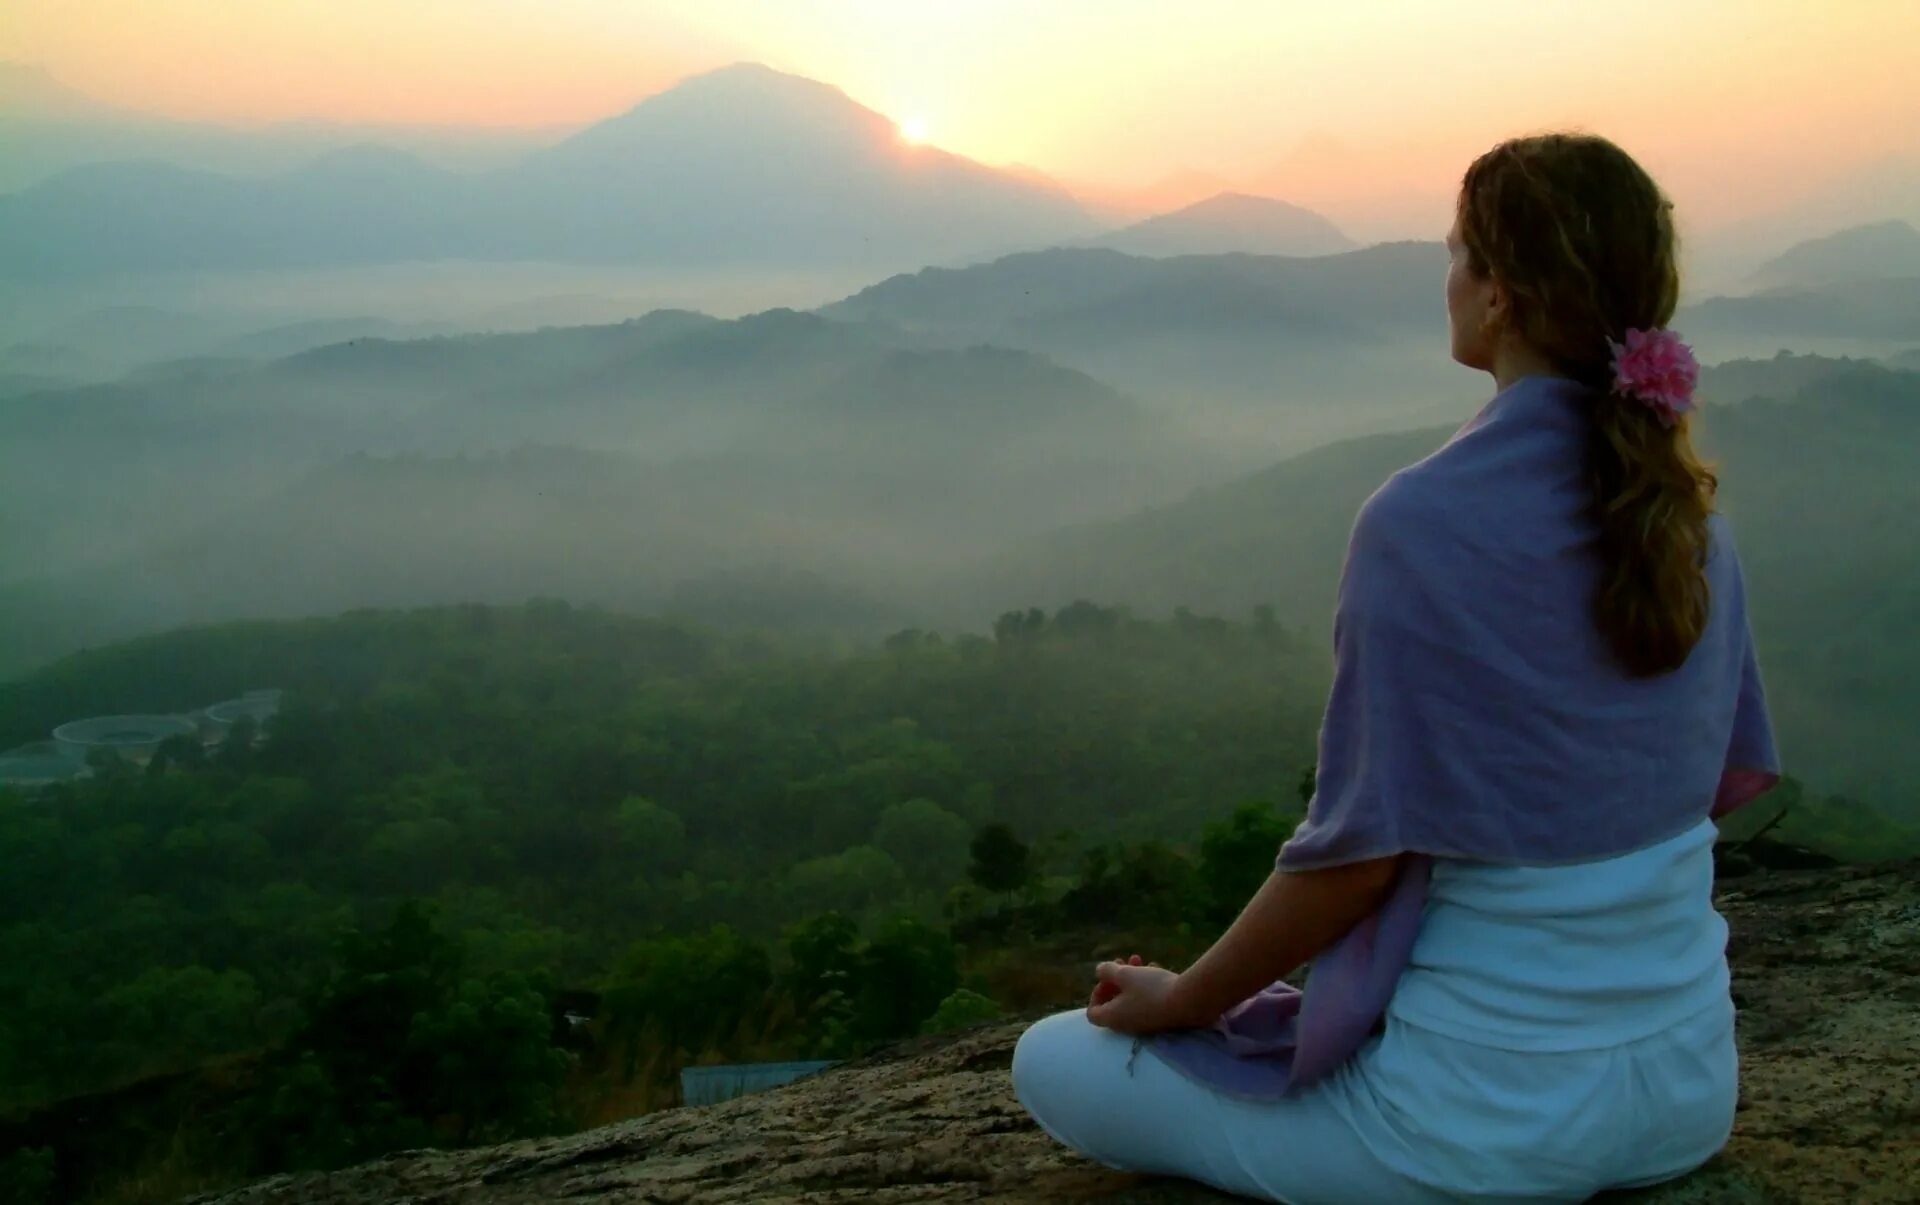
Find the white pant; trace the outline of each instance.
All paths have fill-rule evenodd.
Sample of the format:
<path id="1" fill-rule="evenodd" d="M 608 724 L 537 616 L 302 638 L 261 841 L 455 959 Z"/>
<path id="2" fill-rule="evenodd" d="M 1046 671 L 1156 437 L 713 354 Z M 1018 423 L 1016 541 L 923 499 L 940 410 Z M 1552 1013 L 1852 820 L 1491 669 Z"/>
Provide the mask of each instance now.
<path id="1" fill-rule="evenodd" d="M 1097 1162 L 1118 1170 L 1183 1177 L 1250 1198 L 1302 1205 L 1383 1205 L 1492 1200 L 1506 1203 L 1580 1201 L 1603 1189 L 1657 1183 L 1688 1172 L 1719 1152 L 1732 1128 L 1737 1075 L 1730 1000 L 1658 1035 L 1620 1047 L 1562 1053 L 1515 1053 L 1459 1041 L 1395 1021 L 1337 1073 L 1295 1096 L 1263 1103 L 1220 1094 L 1184 1076 L 1143 1047 L 1128 1068 L 1132 1039 L 1090 1024 L 1083 1008 L 1056 1014 L 1029 1027 L 1016 1046 L 1012 1073 L 1017 1098 L 1050 1136 Z"/>

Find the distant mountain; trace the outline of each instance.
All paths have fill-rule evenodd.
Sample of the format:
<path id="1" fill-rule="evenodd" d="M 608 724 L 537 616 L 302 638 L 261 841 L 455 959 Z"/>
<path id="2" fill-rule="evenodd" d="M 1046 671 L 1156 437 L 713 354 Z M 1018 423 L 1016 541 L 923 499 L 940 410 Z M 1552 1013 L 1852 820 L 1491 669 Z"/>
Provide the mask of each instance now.
<path id="1" fill-rule="evenodd" d="M 1888 358 L 1887 363 L 1889 367 L 1911 371 L 1920 371 L 1920 348 L 1913 348 Z"/>
<path id="2" fill-rule="evenodd" d="M 1797 772 L 1909 811 L 1920 779 L 1920 750 L 1906 736 L 1920 720 L 1920 552 L 1911 534 L 1920 510 L 1920 375 L 1860 365 L 1822 375 L 1778 399 L 1707 408 L 1701 443 L 1723 476 L 1722 502 L 1736 526 L 1787 757 Z M 1340 443 L 1298 456 L 1250 476 L 1126 518 L 1083 525 L 1038 537 L 948 582 L 940 623 L 1017 604 L 1056 608 L 1080 598 L 1161 615 L 1181 605 L 1211 614 L 1241 614 L 1270 603 L 1283 621 L 1325 635 L 1350 525 L 1362 501 L 1391 474 L 1437 447 L 1453 428 L 1441 427 Z"/>
<path id="3" fill-rule="evenodd" d="M 1240 253 L 1281 256 L 1316 256 L 1357 249 L 1358 245 L 1324 217 L 1309 210 L 1272 198 L 1225 192 L 1170 213 L 1166 213 L 1096 239 L 1093 244 L 1136 255 L 1155 257 Z"/>
<path id="4" fill-rule="evenodd" d="M 158 161 L 191 168 L 253 176 L 289 170 L 327 150 L 373 141 L 416 152 L 441 165 L 477 169 L 495 166 L 564 135 L 565 130 L 381 125 L 375 126 L 309 122 L 240 127 L 175 120 L 107 104 L 63 84 L 43 68 L 33 64 L 0 62 L 0 194 L 25 189 L 72 168 L 111 161 Z"/>
<path id="5" fill-rule="evenodd" d="M 443 258 L 763 268 L 867 265 L 876 270 L 966 259 L 1086 236 L 1097 228 L 1069 195 L 935 149 L 904 143 L 888 120 L 822 84 L 750 64 L 697 76 L 615 117 L 497 171 L 468 175 L 431 166 L 414 155 L 374 146 L 339 148 L 284 176 L 250 179 L 146 162 L 81 167 L 0 201 L 0 259 L 28 279 L 146 270 L 367 264 Z"/>
<path id="6" fill-rule="evenodd" d="M 1899 277 L 1920 277 L 1920 231 L 1905 221 L 1889 221 L 1851 227 L 1821 238 L 1801 242 L 1762 266 L 1755 274 L 1753 285 L 1765 289 L 1804 288 Z"/>

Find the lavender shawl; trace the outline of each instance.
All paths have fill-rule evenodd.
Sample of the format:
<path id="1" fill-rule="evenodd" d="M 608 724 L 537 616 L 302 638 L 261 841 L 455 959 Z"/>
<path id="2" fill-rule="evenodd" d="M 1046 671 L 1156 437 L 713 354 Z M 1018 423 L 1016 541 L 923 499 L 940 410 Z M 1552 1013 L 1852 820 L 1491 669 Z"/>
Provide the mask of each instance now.
<path id="1" fill-rule="evenodd" d="M 1561 378 L 1530 377 L 1501 392 L 1434 454 L 1395 475 L 1364 504 L 1353 529 L 1334 616 L 1334 678 L 1320 736 L 1317 789 L 1304 820 L 1275 859 L 1281 871 L 1322 868 L 1398 854 L 1414 854 L 1383 906 L 1313 962 L 1305 993 L 1279 981 L 1231 1009 L 1211 1027 L 1155 1034 L 1137 1041 L 1192 1078 L 1233 1095 L 1270 1100 L 1330 1073 L 1361 1047 L 1381 1019 L 1419 932 L 1434 857 L 1526 866 L 1571 865 L 1643 849 L 1747 803 L 1777 782 L 1779 765 L 1745 606 L 1743 581 L 1728 526 L 1716 515 L 1707 565 L 1712 610 L 1704 636 L 1680 669 L 1654 678 L 1634 678 L 1621 671 L 1590 616 L 1599 568 L 1584 469 L 1589 387 Z"/>

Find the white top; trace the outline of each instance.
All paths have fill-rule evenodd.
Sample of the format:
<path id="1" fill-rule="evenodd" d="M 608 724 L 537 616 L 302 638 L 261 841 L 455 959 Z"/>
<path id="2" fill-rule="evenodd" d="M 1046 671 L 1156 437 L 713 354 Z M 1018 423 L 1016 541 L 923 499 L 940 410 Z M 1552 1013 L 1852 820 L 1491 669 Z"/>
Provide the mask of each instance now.
<path id="1" fill-rule="evenodd" d="M 1408 966 L 1389 1005 L 1388 1015 L 1460 1040 L 1507 1050 L 1564 1051 L 1597 1049 L 1639 1040 L 1677 1024 L 1728 996 L 1727 927 L 1712 902 L 1714 823 L 1706 820 L 1679 836 L 1624 856 L 1571 866 L 1528 868 L 1442 860 L 1435 862 L 1425 917 Z"/>

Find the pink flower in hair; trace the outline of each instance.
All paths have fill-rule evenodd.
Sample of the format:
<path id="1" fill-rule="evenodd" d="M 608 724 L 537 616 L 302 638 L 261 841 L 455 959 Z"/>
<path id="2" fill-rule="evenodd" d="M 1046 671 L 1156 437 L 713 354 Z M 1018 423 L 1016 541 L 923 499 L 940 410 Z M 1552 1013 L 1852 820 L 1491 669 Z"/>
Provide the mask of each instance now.
<path id="1" fill-rule="evenodd" d="M 1613 391 L 1639 399 L 1656 412 L 1663 424 L 1672 427 L 1682 414 L 1693 408 L 1693 395 L 1698 379 L 1699 366 L 1689 346 L 1674 332 L 1664 328 L 1650 330 L 1630 329 L 1625 332 L 1625 343 L 1608 343 L 1613 351 Z"/>

